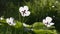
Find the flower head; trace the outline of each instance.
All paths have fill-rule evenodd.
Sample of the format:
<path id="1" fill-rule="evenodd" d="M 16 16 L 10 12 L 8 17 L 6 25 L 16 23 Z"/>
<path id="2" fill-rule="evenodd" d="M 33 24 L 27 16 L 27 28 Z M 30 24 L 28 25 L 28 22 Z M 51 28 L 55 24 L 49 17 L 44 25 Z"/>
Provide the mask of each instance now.
<path id="1" fill-rule="evenodd" d="M 28 6 L 23 6 L 25 7 L 21 7 L 20 6 L 19 11 L 23 17 L 28 16 L 30 15 L 30 11 L 28 11 Z"/>
<path id="2" fill-rule="evenodd" d="M 47 26 L 48 27 L 52 26 L 53 25 L 55 24 L 51 22 L 52 20 L 52 18 L 50 17 L 46 17 L 46 19 L 43 19 L 43 24 Z"/>
<path id="3" fill-rule="evenodd" d="M 16 23 L 14 23 L 14 18 L 10 17 L 11 18 L 7 18 L 6 21 L 9 25 L 16 25 Z"/>

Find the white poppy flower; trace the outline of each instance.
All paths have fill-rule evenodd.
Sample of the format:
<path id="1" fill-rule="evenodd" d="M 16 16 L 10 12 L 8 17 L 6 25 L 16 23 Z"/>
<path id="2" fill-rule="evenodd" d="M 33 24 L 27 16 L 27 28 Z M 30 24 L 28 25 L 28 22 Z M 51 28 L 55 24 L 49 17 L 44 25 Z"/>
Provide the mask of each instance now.
<path id="1" fill-rule="evenodd" d="M 54 23 L 51 23 L 52 19 L 51 17 L 46 17 L 46 19 L 43 19 L 43 24 L 48 27 L 50 27 L 55 24 Z"/>
<path id="2" fill-rule="evenodd" d="M 46 17 L 46 20 L 49 24 L 52 20 L 52 18 L 50 17 Z"/>
<path id="3" fill-rule="evenodd" d="M 14 18 L 10 17 L 11 18 L 7 18 L 6 21 L 9 25 L 15 25 L 17 23 L 14 23 Z"/>
<path id="4" fill-rule="evenodd" d="M 0 16 L 0 20 L 3 20 L 5 18 L 1 17 Z"/>
<path id="5" fill-rule="evenodd" d="M 28 10 L 28 6 L 23 6 L 25 7 L 21 7 L 20 6 L 19 11 L 23 17 L 31 15 L 30 14 L 30 12 Z"/>

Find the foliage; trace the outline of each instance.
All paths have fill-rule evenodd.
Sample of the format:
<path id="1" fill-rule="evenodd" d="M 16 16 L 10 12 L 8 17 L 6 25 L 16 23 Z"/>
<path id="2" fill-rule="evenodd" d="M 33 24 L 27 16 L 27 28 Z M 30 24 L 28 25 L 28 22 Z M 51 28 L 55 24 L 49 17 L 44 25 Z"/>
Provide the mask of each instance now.
<path id="1" fill-rule="evenodd" d="M 42 23 L 40 22 L 35 22 L 33 25 L 33 29 L 39 29 L 37 30 L 41 29 L 45 29 L 46 26 Z"/>
<path id="2" fill-rule="evenodd" d="M 53 30 L 44 30 L 40 29 L 42 30 L 35 30 L 33 31 L 37 34 L 57 34 L 55 30 L 51 31 Z"/>

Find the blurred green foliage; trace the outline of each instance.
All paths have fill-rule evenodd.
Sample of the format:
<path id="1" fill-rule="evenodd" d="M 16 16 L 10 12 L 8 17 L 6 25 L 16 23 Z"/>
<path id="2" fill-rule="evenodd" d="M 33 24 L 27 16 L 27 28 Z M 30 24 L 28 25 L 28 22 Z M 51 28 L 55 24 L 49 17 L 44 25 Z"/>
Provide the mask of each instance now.
<path id="1" fill-rule="evenodd" d="M 42 30 L 35 30 L 33 31 L 37 34 L 57 34 L 55 30 L 54 31 L 50 30 L 44 30 L 40 29 Z"/>
<path id="2" fill-rule="evenodd" d="M 33 29 L 39 30 L 40 29 L 45 29 L 47 27 L 41 22 L 35 22 L 33 25 Z"/>

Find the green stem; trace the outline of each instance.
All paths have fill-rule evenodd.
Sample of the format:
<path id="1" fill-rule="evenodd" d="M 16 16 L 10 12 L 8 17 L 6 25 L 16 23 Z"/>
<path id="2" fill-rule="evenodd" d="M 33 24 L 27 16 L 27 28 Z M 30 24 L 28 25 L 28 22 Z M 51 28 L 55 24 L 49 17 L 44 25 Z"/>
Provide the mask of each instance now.
<path id="1" fill-rule="evenodd" d="M 20 19 L 20 12 L 19 14 L 19 21 Z"/>
<path id="2" fill-rule="evenodd" d="M 30 17 L 30 16 L 24 21 L 25 23 Z"/>

